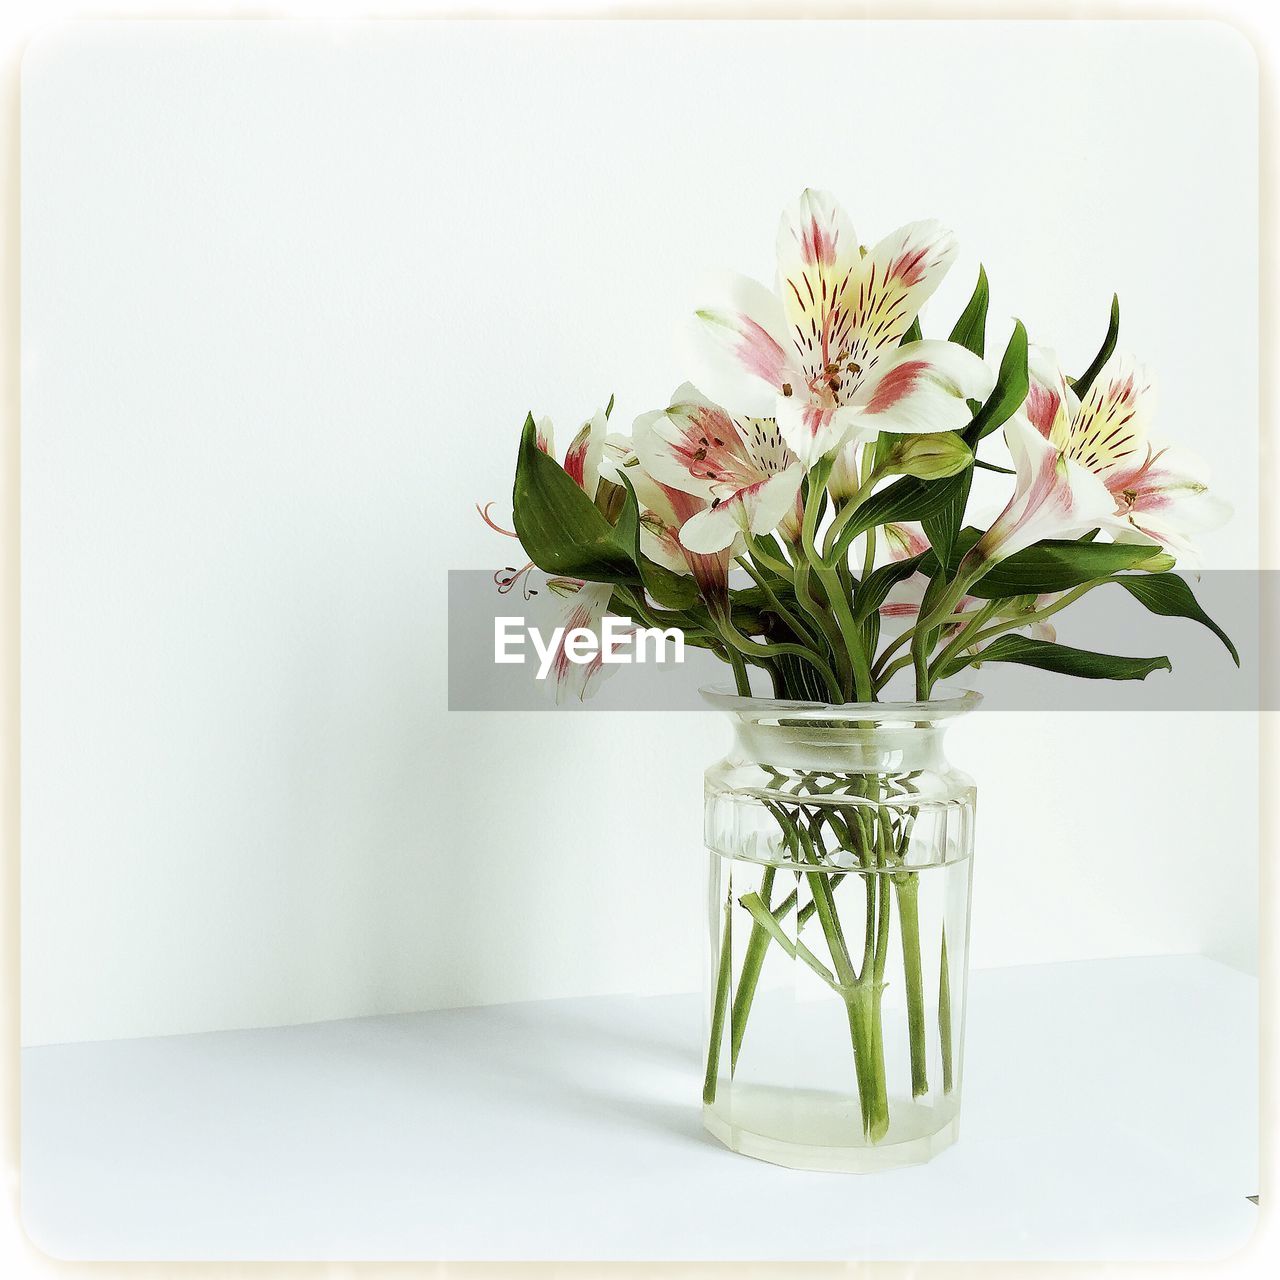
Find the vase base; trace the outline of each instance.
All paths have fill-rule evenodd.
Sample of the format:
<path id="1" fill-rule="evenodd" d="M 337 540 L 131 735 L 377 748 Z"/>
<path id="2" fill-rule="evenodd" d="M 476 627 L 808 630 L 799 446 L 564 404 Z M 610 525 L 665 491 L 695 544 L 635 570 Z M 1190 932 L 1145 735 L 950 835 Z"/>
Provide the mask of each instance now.
<path id="1" fill-rule="evenodd" d="M 703 1123 L 707 1131 L 731 1151 L 787 1168 L 821 1172 L 870 1173 L 926 1163 L 958 1140 L 959 1114 L 934 1131 L 895 1141 L 891 1139 L 877 1144 L 838 1145 L 789 1141 L 757 1132 L 724 1119 L 713 1106 L 703 1106 Z"/>

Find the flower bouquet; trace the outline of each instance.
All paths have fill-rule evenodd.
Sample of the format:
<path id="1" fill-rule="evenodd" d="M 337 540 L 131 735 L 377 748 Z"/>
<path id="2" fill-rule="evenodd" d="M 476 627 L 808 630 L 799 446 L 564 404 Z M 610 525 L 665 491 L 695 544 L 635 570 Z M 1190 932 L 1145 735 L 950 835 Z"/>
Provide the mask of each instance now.
<path id="1" fill-rule="evenodd" d="M 1198 621 L 1236 651 L 1173 568 L 1195 565 L 1194 535 L 1227 519 L 1198 459 L 1152 437 L 1153 393 L 1148 371 L 1116 350 L 1120 308 L 1114 299 L 1102 349 L 1073 377 L 1017 323 L 997 364 L 986 362 L 988 279 L 981 268 L 971 298 L 945 336 L 924 336 L 919 313 L 957 256 L 956 238 L 935 221 L 913 222 L 866 248 L 833 197 L 809 189 L 780 220 L 776 287 L 737 277 L 719 304 L 696 313 L 695 380 L 679 386 L 666 407 L 639 415 L 629 436 L 613 432 L 613 402 L 583 425 L 557 462 L 550 423 L 527 418 L 517 454 L 512 531 L 485 520 L 521 542 L 530 563 L 499 575 L 504 590 L 537 567 L 566 604 L 552 667 L 559 696 L 585 696 L 603 671 L 600 657 L 576 661 L 572 643 L 611 614 L 681 633 L 725 661 L 734 685 L 706 696 L 734 719 L 735 745 L 706 775 L 710 953 L 703 1104 L 706 1126 L 733 1149 L 802 1168 L 865 1170 L 921 1161 L 954 1140 L 958 1125 L 973 837 L 974 785 L 947 762 L 941 740 L 947 723 L 979 700 L 945 684 L 978 664 L 1019 664 L 1086 679 L 1137 680 L 1170 666 L 1167 658 L 1112 655 L 1058 644 L 1051 619 L 1092 591 L 1124 592 L 1153 613 Z M 993 519 L 969 522 L 975 471 L 990 471 L 1007 495 Z"/>

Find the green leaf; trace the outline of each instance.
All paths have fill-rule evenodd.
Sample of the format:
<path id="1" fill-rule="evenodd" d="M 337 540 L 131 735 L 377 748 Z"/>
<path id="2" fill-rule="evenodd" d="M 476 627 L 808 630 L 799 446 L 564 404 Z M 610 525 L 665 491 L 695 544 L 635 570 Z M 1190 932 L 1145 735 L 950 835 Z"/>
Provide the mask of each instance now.
<path id="1" fill-rule="evenodd" d="M 877 611 L 887 598 L 893 587 L 917 571 L 927 552 L 888 563 L 876 569 L 866 577 L 856 590 L 854 602 L 854 618 L 859 621 Z"/>
<path id="2" fill-rule="evenodd" d="M 591 500 L 559 464 L 537 447 L 535 423 L 529 414 L 522 431 L 513 492 L 514 527 L 529 558 L 544 572 L 600 582 L 635 581 L 638 575 L 632 552 L 638 535 L 633 505 L 624 509 L 617 526 L 610 525 Z"/>
<path id="3" fill-rule="evenodd" d="M 1134 567 L 1151 556 L 1153 548 L 1145 544 L 1091 543 L 1052 540 L 1039 543 L 995 564 L 967 590 L 970 595 L 985 599 L 998 599 L 1022 595 L 1039 595 L 1060 592 Z"/>
<path id="4" fill-rule="evenodd" d="M 1188 583 L 1182 578 L 1173 574 L 1119 576 L 1112 579 L 1151 612 L 1161 616 L 1186 618 L 1196 621 L 1210 630 L 1219 638 L 1230 654 L 1236 666 L 1240 667 L 1240 658 L 1236 647 L 1225 632 L 1200 606 Z"/>
<path id="5" fill-rule="evenodd" d="M 949 500 L 948 481 L 926 481 L 911 477 L 903 477 L 873 494 L 861 504 L 848 525 L 842 532 L 832 556 L 837 559 L 845 553 L 855 538 L 870 528 L 892 522 L 921 521 L 940 509 Z"/>
<path id="6" fill-rule="evenodd" d="M 905 345 L 909 343 L 921 340 L 923 336 L 918 315 L 913 321 L 911 325 L 900 341 L 900 345 Z"/>
<path id="7" fill-rule="evenodd" d="M 1015 321 L 1014 329 L 1002 358 L 993 390 L 963 433 L 971 447 L 1001 426 L 1025 401 L 1029 384 L 1027 368 L 1027 334 L 1020 321 Z"/>
<path id="8" fill-rule="evenodd" d="M 1027 365 L 1027 334 L 1021 322 L 1015 320 L 1014 329 L 1001 361 L 995 385 L 992 392 L 963 433 L 966 442 L 972 447 L 1003 424 L 1025 401 L 1029 384 Z"/>
<path id="9" fill-rule="evenodd" d="M 1113 353 L 1117 343 L 1120 318 L 1118 296 L 1113 294 L 1109 325 L 1102 345 L 1090 366 L 1079 378 L 1072 380 L 1072 388 L 1082 400 L 1099 373 Z"/>
<path id="10" fill-rule="evenodd" d="M 989 289 L 985 269 L 980 266 L 976 285 L 969 301 L 950 333 L 949 340 L 962 346 L 980 357 L 984 355 L 986 324 L 989 300 Z"/>
<path id="11" fill-rule="evenodd" d="M 972 484 L 973 468 L 969 467 L 958 474 L 938 483 L 947 487 L 946 499 L 937 511 L 922 519 L 924 531 L 931 545 L 939 551 L 944 561 L 949 561 L 959 532 Z"/>
<path id="12" fill-rule="evenodd" d="M 958 654 L 944 666 L 941 677 L 945 678 L 973 663 L 1003 662 L 1029 666 L 1079 678 L 1117 680 L 1140 680 L 1157 670 L 1173 670 L 1167 656 L 1144 658 L 1104 654 L 1024 637 L 1008 635 L 998 638 L 976 655 Z"/>

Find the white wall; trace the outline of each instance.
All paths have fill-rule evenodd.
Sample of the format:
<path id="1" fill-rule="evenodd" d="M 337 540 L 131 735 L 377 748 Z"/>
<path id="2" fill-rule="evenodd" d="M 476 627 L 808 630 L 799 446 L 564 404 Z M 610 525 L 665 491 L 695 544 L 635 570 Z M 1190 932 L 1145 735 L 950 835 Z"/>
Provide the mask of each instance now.
<path id="1" fill-rule="evenodd" d="M 777 209 L 807 184 L 840 192 L 867 240 L 913 217 L 941 216 L 958 230 L 965 256 L 932 305 L 939 318 L 959 310 L 981 257 L 992 278 L 994 315 L 1016 315 L 1078 365 L 1093 354 L 1113 288 L 1124 302 L 1124 339 L 1159 371 L 1164 431 L 1212 455 L 1238 519 L 1207 543 L 1216 568 L 1256 564 L 1256 74 L 1251 52 L 1227 27 L 1199 24 L 990 24 L 764 25 L 162 25 L 70 27 L 42 37 L 27 58 L 23 98 L 23 1036 L 25 1043 L 189 1031 L 562 994 L 691 988 L 700 975 L 700 772 L 728 735 L 712 716 L 450 716 L 445 709 L 445 571 L 501 563 L 510 550 L 476 520 L 472 502 L 508 494 L 517 427 L 529 406 L 567 423 L 615 392 L 625 416 L 656 405 L 681 378 L 679 332 L 705 268 L 729 266 L 768 276 Z M 1199 949 L 1249 967 L 1254 962 L 1257 755 L 1249 716 L 1161 716 L 979 716 L 955 729 L 955 756 L 982 784 L 973 960 L 982 964 Z"/>

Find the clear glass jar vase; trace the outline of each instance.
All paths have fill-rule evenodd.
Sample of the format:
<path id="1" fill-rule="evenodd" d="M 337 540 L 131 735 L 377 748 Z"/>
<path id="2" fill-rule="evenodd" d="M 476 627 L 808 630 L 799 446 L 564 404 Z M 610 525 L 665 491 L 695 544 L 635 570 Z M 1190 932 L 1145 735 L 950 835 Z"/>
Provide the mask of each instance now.
<path id="1" fill-rule="evenodd" d="M 956 1140 L 960 1105 L 975 797 L 973 782 L 947 763 L 942 740 L 948 722 L 981 702 L 977 693 L 945 691 L 928 703 L 822 705 L 750 698 L 708 689 L 706 700 L 732 717 L 736 736 L 728 755 L 706 771 L 705 839 L 709 854 L 709 987 L 704 1089 L 704 1126 L 732 1150 L 779 1164 L 812 1170 L 869 1171 L 924 1162 Z"/>

